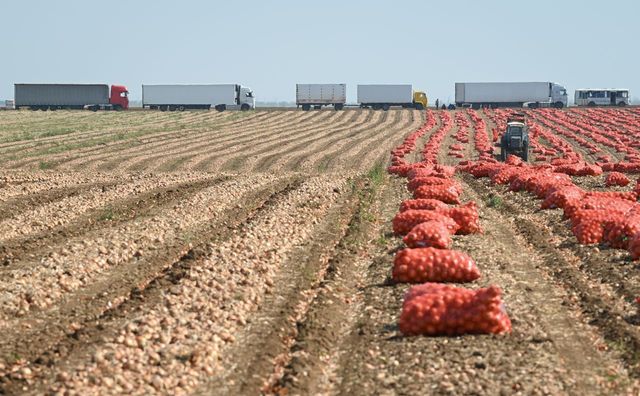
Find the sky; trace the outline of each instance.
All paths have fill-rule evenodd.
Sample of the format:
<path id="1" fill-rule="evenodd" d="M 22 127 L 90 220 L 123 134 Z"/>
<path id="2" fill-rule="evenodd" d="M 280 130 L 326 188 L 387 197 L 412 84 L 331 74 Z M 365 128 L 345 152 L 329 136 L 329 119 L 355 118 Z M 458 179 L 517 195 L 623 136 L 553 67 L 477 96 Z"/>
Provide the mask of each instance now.
<path id="1" fill-rule="evenodd" d="M 347 83 L 348 102 L 356 102 L 356 85 L 360 83 L 412 83 L 415 89 L 426 91 L 431 101 L 449 102 L 454 100 L 454 83 L 466 81 L 554 81 L 566 86 L 572 99 L 574 89 L 596 87 L 630 88 L 632 98 L 640 98 L 640 28 L 640 1 L 631 0 L 603 1 L 518 1 L 514 0 L 402 1 L 253 1 L 140 1 L 118 2 L 29 0 L 4 2 L 0 8 L 0 99 L 13 98 L 13 83 L 102 83 L 127 85 L 132 100 L 141 99 L 141 84 L 168 83 L 239 83 L 252 88 L 258 101 L 294 101 L 296 83 Z"/>

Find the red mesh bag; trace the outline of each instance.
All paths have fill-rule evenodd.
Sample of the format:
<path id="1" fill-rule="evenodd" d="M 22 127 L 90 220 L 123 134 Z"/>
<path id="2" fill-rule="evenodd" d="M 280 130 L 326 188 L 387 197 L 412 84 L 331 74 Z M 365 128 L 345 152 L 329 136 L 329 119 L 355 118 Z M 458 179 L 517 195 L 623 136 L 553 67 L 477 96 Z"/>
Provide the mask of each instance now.
<path id="1" fill-rule="evenodd" d="M 604 229 L 603 222 L 598 220 L 592 219 L 587 219 L 580 221 L 577 225 L 572 228 L 572 230 L 577 239 L 579 243 L 584 244 L 598 244 L 602 242 L 604 234 Z"/>
<path id="2" fill-rule="evenodd" d="M 459 198 L 461 191 L 453 185 L 449 186 L 441 185 L 424 185 L 417 188 L 414 192 L 414 199 L 436 199 L 449 204 L 459 204 L 460 202 Z"/>
<path id="3" fill-rule="evenodd" d="M 445 224 L 452 234 L 455 234 L 459 227 L 457 223 L 450 217 L 444 214 L 431 210 L 416 210 L 412 209 L 397 214 L 392 221 L 393 229 L 394 233 L 398 235 L 404 235 L 410 232 L 418 224 L 429 221 L 437 221 Z"/>
<path id="4" fill-rule="evenodd" d="M 428 221 L 416 225 L 403 239 L 404 243 L 410 248 L 431 247 L 442 249 L 447 249 L 452 245 L 451 232 L 447 226 L 448 225 L 438 221 Z"/>
<path id="5" fill-rule="evenodd" d="M 408 182 L 407 187 L 410 191 L 415 191 L 419 187 L 425 185 L 433 185 L 454 186 L 457 190 L 462 191 L 462 187 L 460 183 L 455 180 L 450 179 L 446 179 L 438 177 L 431 176 L 429 177 L 419 177 L 415 178 Z"/>
<path id="6" fill-rule="evenodd" d="M 471 201 L 466 204 L 456 207 L 452 207 L 445 209 L 435 209 L 438 211 L 452 218 L 457 224 L 459 228 L 456 233 L 465 235 L 468 234 L 482 233 L 477 205 L 475 202 Z"/>
<path id="7" fill-rule="evenodd" d="M 547 196 L 541 205 L 542 209 L 564 208 L 569 203 L 578 201 L 583 198 L 585 193 L 580 187 L 574 186 L 568 185 L 570 186 L 563 186 L 558 188 Z"/>
<path id="8" fill-rule="evenodd" d="M 604 228 L 603 240 L 612 248 L 625 249 L 629 248 L 629 243 L 632 237 L 640 232 L 640 217 L 636 216 L 624 217 L 623 219 L 610 221 L 605 223 Z"/>
<path id="9" fill-rule="evenodd" d="M 499 334 L 511 332 L 511 323 L 501 299 L 501 290 L 496 286 L 475 290 L 433 283 L 428 283 L 411 288 L 405 297 L 399 321 L 399 327 L 401 332 L 406 335 L 427 335 L 431 336 L 444 335 L 481 334 Z"/>
<path id="10" fill-rule="evenodd" d="M 403 201 L 400 206 L 400 212 L 402 212 L 413 209 L 429 210 L 442 209 L 447 209 L 450 207 L 441 201 L 433 199 L 413 199 Z"/>
<path id="11" fill-rule="evenodd" d="M 474 260 L 467 254 L 459 251 L 428 247 L 424 248 L 404 249 L 396 253 L 392 275 L 393 279 L 397 282 L 417 283 L 430 282 L 470 282 L 480 278 L 480 273 Z"/>
<path id="12" fill-rule="evenodd" d="M 608 186 L 625 186 L 629 184 L 630 183 L 630 179 L 625 175 L 621 173 L 617 172 L 611 172 L 606 176 L 605 181 L 605 185 Z"/>

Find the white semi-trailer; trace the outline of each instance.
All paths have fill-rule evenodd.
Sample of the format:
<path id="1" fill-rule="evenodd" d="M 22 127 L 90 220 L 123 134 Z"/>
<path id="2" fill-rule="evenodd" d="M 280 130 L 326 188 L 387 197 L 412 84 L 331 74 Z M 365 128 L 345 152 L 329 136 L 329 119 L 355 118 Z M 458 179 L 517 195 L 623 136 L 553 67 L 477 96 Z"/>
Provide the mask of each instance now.
<path id="1" fill-rule="evenodd" d="M 335 110 L 342 110 L 346 102 L 346 84 L 296 84 L 296 105 L 306 111 L 310 110 L 313 106 L 314 109 L 320 109 L 324 106 L 333 106 Z"/>
<path id="2" fill-rule="evenodd" d="M 375 110 L 388 110 L 393 106 L 399 106 L 405 108 L 413 108 L 421 110 L 427 107 L 428 101 L 425 93 L 420 91 L 413 91 L 412 84 L 368 84 L 357 86 L 357 98 L 358 102 L 362 108 L 372 108 Z"/>
<path id="3" fill-rule="evenodd" d="M 548 107 L 550 106 L 558 108 L 567 107 L 568 99 L 566 88 L 561 85 L 551 82 L 466 82 L 464 83 L 455 83 L 455 101 L 457 106 L 469 106 L 473 108 L 490 107 L 522 107 L 526 104 L 529 107 Z"/>
<path id="4" fill-rule="evenodd" d="M 240 110 L 245 111 L 255 108 L 255 99 L 253 93 L 250 88 L 237 84 L 171 84 L 169 85 L 142 85 L 142 100 L 143 108 L 158 109 L 162 111 L 170 111 L 190 109 L 209 109 L 213 108 L 219 111 L 230 110 Z"/>

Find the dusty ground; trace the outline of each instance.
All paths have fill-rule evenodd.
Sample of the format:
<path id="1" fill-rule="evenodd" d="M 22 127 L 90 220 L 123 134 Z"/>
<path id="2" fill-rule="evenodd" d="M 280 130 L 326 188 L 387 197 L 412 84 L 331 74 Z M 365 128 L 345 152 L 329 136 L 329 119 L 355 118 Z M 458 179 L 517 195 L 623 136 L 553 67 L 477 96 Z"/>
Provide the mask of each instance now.
<path id="1" fill-rule="evenodd" d="M 402 337 L 396 324 L 406 286 L 388 282 L 394 253 L 402 242 L 391 234 L 390 222 L 401 200 L 409 196 L 402 180 L 385 174 L 389 151 L 424 122 L 424 113 L 408 110 L 383 112 L 351 110 L 306 112 L 260 111 L 245 113 L 186 112 L 178 113 L 0 112 L 0 350 L 0 394 L 460 394 L 633 394 L 638 392 L 638 315 L 632 299 L 639 294 L 639 270 L 625 252 L 577 245 L 557 211 L 538 211 L 539 200 L 459 174 L 466 200 L 475 200 L 480 208 L 483 234 L 455 238 L 454 247 L 473 255 L 484 276 L 470 287 L 500 285 L 514 329 L 510 336 Z M 475 159 L 474 136 L 496 127 L 489 113 L 478 112 L 487 122 L 487 130 L 477 131 L 466 113 L 470 140 L 462 153 Z M 446 155 L 459 129 L 455 124 L 443 141 L 440 161 L 453 166 L 460 160 Z M 603 189 L 601 178 L 576 178 L 587 189 Z M 438 111 L 432 132 L 442 125 Z M 431 133 L 418 141 L 420 151 Z"/>

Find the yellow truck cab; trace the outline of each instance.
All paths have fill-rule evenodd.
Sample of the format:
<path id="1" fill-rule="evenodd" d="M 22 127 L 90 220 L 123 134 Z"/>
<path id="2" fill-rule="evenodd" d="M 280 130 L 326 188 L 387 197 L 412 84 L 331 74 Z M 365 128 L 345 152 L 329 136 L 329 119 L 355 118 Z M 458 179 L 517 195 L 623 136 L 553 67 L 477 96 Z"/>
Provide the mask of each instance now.
<path id="1" fill-rule="evenodd" d="M 428 105 L 428 99 L 426 93 L 421 91 L 414 91 L 413 94 L 413 100 L 414 108 L 419 109 L 426 109 Z"/>

